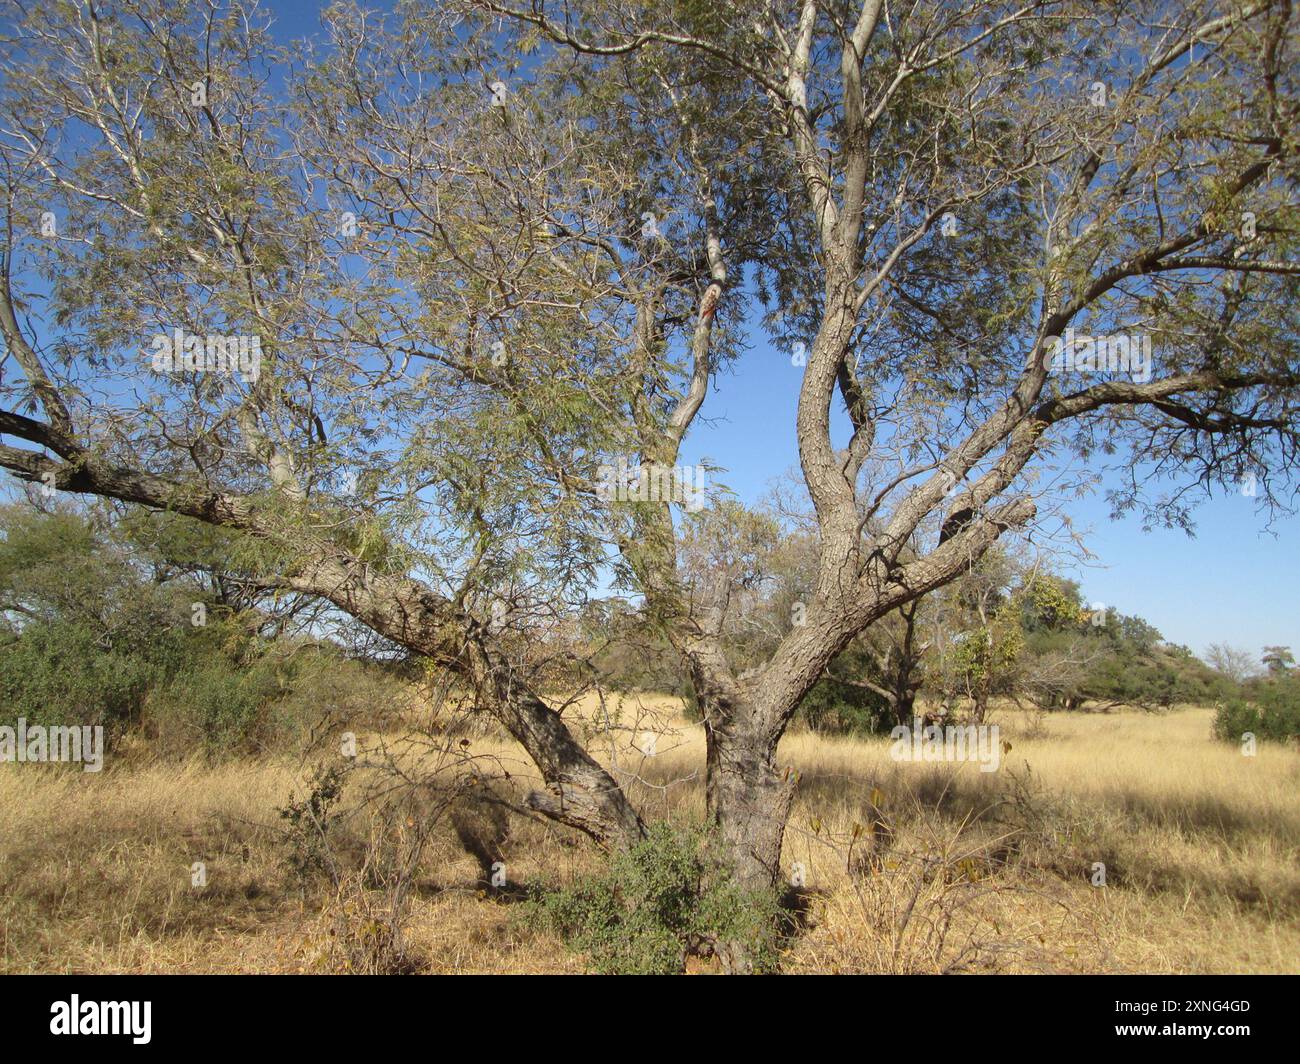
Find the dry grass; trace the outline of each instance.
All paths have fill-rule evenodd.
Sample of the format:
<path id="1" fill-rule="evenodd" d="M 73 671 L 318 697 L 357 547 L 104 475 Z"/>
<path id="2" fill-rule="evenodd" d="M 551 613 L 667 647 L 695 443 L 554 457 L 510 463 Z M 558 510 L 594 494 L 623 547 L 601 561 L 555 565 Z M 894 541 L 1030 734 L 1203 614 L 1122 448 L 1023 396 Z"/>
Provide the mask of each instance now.
<path id="1" fill-rule="evenodd" d="M 782 745 L 782 756 L 806 770 L 787 848 L 809 853 L 810 867 L 824 884 L 818 932 L 804 937 L 795 950 L 796 965 L 811 970 L 944 970 L 971 942 L 979 947 L 967 967 L 1017 971 L 1295 972 L 1300 963 L 1300 752 L 1269 746 L 1252 759 L 1209 739 L 1211 711 L 1193 708 L 1160 715 L 1131 712 L 1053 717 L 1046 722 L 1006 709 L 996 719 L 1011 748 L 998 773 L 980 773 L 975 766 L 917 765 L 890 761 L 887 741 L 864 743 L 793 736 Z M 884 804 L 900 826 L 896 847 L 922 855 L 953 853 L 950 865 L 993 854 L 994 875 L 926 888 L 930 910 L 904 943 L 904 965 L 892 956 L 890 934 L 862 935 L 874 914 L 895 911 L 911 880 L 907 874 L 857 883 L 817 840 L 867 816 L 861 793 L 874 785 L 887 796 Z M 925 929 L 955 909 L 945 951 L 934 951 Z M 1097 861 L 1106 865 L 1106 888 L 1091 886 L 1092 869 Z M 811 819 L 820 819 L 821 832 L 811 832 Z"/>
<path id="2" fill-rule="evenodd" d="M 1129 712 L 1036 718 L 1005 708 L 994 717 L 1011 747 L 998 773 L 965 766 L 895 763 L 886 741 L 827 740 L 803 733 L 786 737 L 779 756 L 802 774 L 783 863 L 803 866 L 806 927 L 791 940 L 784 962 L 788 971 L 1296 972 L 1300 961 L 1300 751 L 1263 745 L 1253 760 L 1210 740 L 1210 711 L 1193 707 L 1160 715 Z M 277 809 L 305 785 L 299 765 L 274 759 L 217 766 L 126 761 L 95 775 L 29 765 L 0 765 L 0 971 L 332 971 L 330 934 L 351 901 L 326 890 L 303 889 L 286 870 Z M 426 970 L 441 972 L 581 972 L 581 959 L 512 918 L 514 894 L 484 890 L 478 864 L 444 826 L 428 844 L 406 916 L 406 941 Z M 588 729 L 592 749 L 630 775 L 634 798 L 650 817 L 698 818 L 702 812 L 703 733 L 680 719 L 674 700 L 655 697 L 579 703 L 565 713 Z M 550 887 L 591 872 L 599 859 L 590 846 L 549 825 L 514 817 L 503 850 L 511 883 Z M 530 772 L 518 749 L 489 736 L 474 738 L 475 752 L 498 755 L 517 786 L 527 786 Z M 191 864 L 206 864 L 207 886 L 192 886 Z M 1106 864 L 1106 887 L 1089 883 L 1095 862 Z"/>

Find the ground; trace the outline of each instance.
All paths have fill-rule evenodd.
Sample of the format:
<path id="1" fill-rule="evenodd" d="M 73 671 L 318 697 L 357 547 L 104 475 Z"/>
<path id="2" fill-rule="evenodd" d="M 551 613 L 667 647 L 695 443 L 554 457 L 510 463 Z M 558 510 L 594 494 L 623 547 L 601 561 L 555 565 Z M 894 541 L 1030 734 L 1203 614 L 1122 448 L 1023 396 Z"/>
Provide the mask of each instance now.
<path id="1" fill-rule="evenodd" d="M 992 971 L 1014 972 L 1298 972 L 1300 953 L 1300 750 L 1263 744 L 1254 758 L 1211 738 L 1211 709 L 1035 715 L 1004 706 L 994 713 L 1004 751 L 998 772 L 981 773 L 976 766 L 892 761 L 889 739 L 835 739 L 793 733 L 781 744 L 780 762 L 799 774 L 799 793 L 782 863 L 797 884 L 804 925 L 787 943 L 782 967 L 789 972 Z M 303 888 L 286 867 L 281 806 L 304 791 L 305 765 L 284 757 L 176 764 L 127 749 L 98 775 L 63 766 L 0 765 L 0 972 L 278 972 L 347 970 L 333 946 L 341 919 L 358 921 L 354 901 L 319 887 Z M 585 959 L 522 920 L 512 898 L 582 877 L 598 868 L 599 852 L 563 829 L 513 816 L 500 850 L 511 891 L 484 889 L 477 866 L 448 825 L 439 824 L 419 869 L 405 923 L 406 940 L 421 969 L 433 972 L 581 972 Z M 647 818 L 701 816 L 703 735 L 667 697 L 623 696 L 599 709 L 589 700 L 564 712 L 585 724 L 594 750 L 641 777 L 630 788 Z M 514 786 L 526 785 L 530 771 L 519 750 L 491 735 L 472 738 L 471 750 L 494 755 Z M 193 885 L 196 861 L 203 861 L 206 884 Z M 691 960 L 691 972 L 712 971 L 712 962 Z"/>

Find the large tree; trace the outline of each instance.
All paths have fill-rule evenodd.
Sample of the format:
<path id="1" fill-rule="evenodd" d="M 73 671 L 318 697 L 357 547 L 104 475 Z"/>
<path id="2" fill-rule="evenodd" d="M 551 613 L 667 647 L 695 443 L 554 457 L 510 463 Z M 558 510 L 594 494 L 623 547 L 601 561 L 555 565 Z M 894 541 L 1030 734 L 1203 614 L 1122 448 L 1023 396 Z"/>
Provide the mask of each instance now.
<path id="1" fill-rule="evenodd" d="M 246 579 L 326 599 L 396 642 L 457 673 L 535 759 L 547 786 L 531 799 L 538 811 L 616 844 L 639 838 L 643 825 L 614 777 L 583 749 L 510 651 L 511 618 L 581 595 L 609 560 L 685 663 L 707 730 L 707 810 L 736 881 L 758 889 L 775 884 L 796 777 L 776 764 L 777 744 L 804 696 L 848 643 L 890 613 L 959 578 L 1005 533 L 1041 530 L 1065 492 L 1115 468 L 1114 508 L 1185 526 L 1194 492 L 1249 479 L 1262 503 L 1277 501 L 1295 466 L 1297 169 L 1295 16 L 1289 2 L 982 2 L 839 0 L 415 4 L 384 21 L 344 6 L 330 8 L 319 44 L 282 55 L 244 7 L 124 2 L 18 7 L 19 40 L 8 43 L 0 126 L 8 212 L 0 319 L 7 350 L 0 463 L 31 483 L 187 515 L 243 534 Z M 723 644 L 737 589 L 716 576 L 747 572 L 741 541 L 705 579 L 677 553 L 686 526 L 672 507 L 700 503 L 669 475 L 723 365 L 744 363 L 744 324 L 757 318 L 791 357 L 800 466 L 815 518 L 816 556 L 809 592 L 767 659 L 738 668 Z M 149 372 L 148 344 L 176 329 L 257 338 L 264 356 L 258 375 Z M 608 469 L 622 460 L 668 491 L 610 491 Z M 1083 335 L 1118 338 L 1100 361 L 1053 359 Z"/>

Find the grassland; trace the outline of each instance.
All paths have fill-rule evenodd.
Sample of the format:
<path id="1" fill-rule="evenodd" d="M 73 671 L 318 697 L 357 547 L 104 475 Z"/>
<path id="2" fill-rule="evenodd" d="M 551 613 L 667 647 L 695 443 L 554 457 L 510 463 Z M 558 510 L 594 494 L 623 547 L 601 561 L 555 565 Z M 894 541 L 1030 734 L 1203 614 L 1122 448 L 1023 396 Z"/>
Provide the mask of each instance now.
<path id="1" fill-rule="evenodd" d="M 801 778 L 782 863 L 802 880 L 803 927 L 787 944 L 782 967 L 789 972 L 1298 972 L 1300 964 L 1300 750 L 1264 744 L 1253 759 L 1210 738 L 1211 710 L 1189 707 L 1162 714 L 1134 712 L 1035 716 L 1004 707 L 994 714 L 1008 748 L 998 773 L 980 773 L 975 765 L 901 764 L 890 759 L 888 740 L 827 739 L 804 733 L 785 738 L 779 755 Z M 331 942 L 350 903 L 327 890 L 305 888 L 286 868 L 280 807 L 305 788 L 303 763 L 279 757 L 219 764 L 154 761 L 137 749 L 110 761 L 99 775 L 62 767 L 0 764 L 0 972 L 278 972 L 338 970 Z M 478 865 L 448 824 L 438 824 L 423 852 L 403 922 L 410 949 L 429 972 L 581 972 L 584 958 L 519 920 L 511 894 L 484 890 Z M 630 776 L 633 796 L 649 818 L 698 819 L 702 814 L 703 735 L 668 698 L 627 697 L 610 714 L 626 726 L 609 732 L 590 702 L 568 708 L 565 715 L 586 719 L 593 748 Z M 592 846 L 555 827 L 512 814 L 499 844 L 512 882 L 534 891 L 589 875 L 602 859 Z M 519 751 L 498 737 L 483 736 L 471 743 L 525 788 L 531 772 Z M 203 861 L 207 885 L 193 886 L 191 867 Z M 650 730 L 658 734 L 653 758 L 643 753 Z M 357 820 L 350 829 L 363 840 L 368 826 Z"/>

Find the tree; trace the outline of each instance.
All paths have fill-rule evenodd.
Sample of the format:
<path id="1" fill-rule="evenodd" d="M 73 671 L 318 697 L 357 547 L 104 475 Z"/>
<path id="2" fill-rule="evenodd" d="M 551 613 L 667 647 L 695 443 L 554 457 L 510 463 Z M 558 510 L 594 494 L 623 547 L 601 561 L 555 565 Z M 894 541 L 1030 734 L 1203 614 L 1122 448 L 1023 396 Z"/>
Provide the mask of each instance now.
<path id="1" fill-rule="evenodd" d="M 816 517 L 796 481 L 784 476 L 755 511 L 726 500 L 687 520 L 679 552 L 683 580 L 689 584 L 697 611 L 708 599 L 720 613 L 721 645 L 731 666 L 741 672 L 766 662 L 791 626 L 800 625 L 815 586 L 817 558 Z M 800 705 L 802 720 L 815 730 L 842 732 L 855 730 L 874 731 L 912 720 L 914 702 L 923 680 L 922 662 L 930 646 L 922 599 L 909 602 L 864 631 L 833 659 Z"/>
<path id="2" fill-rule="evenodd" d="M 1254 657 L 1250 651 L 1223 643 L 1213 643 L 1206 650 L 1206 660 L 1209 665 L 1236 683 L 1241 683 L 1255 675 L 1258 671 Z"/>
<path id="3" fill-rule="evenodd" d="M 988 551 L 959 578 L 940 593 L 942 602 L 936 612 L 936 639 L 939 649 L 934 669 L 936 685 L 946 704 L 961 698 L 969 699 L 971 721 L 983 722 L 991 696 L 1013 692 L 1018 674 L 1018 660 L 1024 645 L 1021 603 L 1016 599 L 1017 567 L 1013 560 L 996 547 Z"/>
<path id="4" fill-rule="evenodd" d="M 1284 674 L 1294 665 L 1294 658 L 1290 648 L 1282 646 L 1268 646 L 1263 649 L 1262 662 L 1267 668 L 1269 673 L 1273 675 Z"/>
<path id="5" fill-rule="evenodd" d="M 1280 0 L 1220 10 L 1213 3 L 923 2 L 886 14 L 879 0 L 733 4 L 576 2 L 561 20 L 540 4 L 413 5 L 385 22 L 343 6 L 329 9 L 326 43 L 301 52 L 277 93 L 265 28 L 247 12 L 125 0 L 110 12 L 71 5 L 32 10 L 7 58 L 0 116 L 9 221 L 0 324 L 16 372 L 5 380 L 0 463 L 30 483 L 171 511 L 243 534 L 243 578 L 329 602 L 457 676 L 532 755 L 546 784 L 533 808 L 598 838 L 628 845 L 645 830 L 617 784 L 543 700 L 490 610 L 498 589 L 526 587 L 526 602 L 574 602 L 614 546 L 619 574 L 685 663 L 707 732 L 707 810 L 722 858 L 742 888 L 774 886 L 797 777 L 776 764 L 777 744 L 804 697 L 848 644 L 894 611 L 963 576 L 1001 536 L 1034 530 L 1059 496 L 1109 464 L 1126 474 L 1113 508 L 1188 528 L 1194 495 L 1250 475 L 1270 506 L 1295 467 L 1297 158 L 1294 11 Z M 761 305 L 770 337 L 793 352 L 801 472 L 815 512 L 817 556 L 807 601 L 765 660 L 739 669 L 727 656 L 720 599 L 683 574 L 681 448 L 721 368 L 741 357 L 743 320 Z M 258 373 L 139 373 L 142 338 L 165 356 L 175 326 L 195 337 L 233 335 L 263 356 Z"/>
<path id="6" fill-rule="evenodd" d="M 542 359 L 548 331 L 581 319 L 585 298 L 551 300 L 560 279 L 571 297 L 587 247 L 511 249 L 493 262 L 495 202 L 475 198 L 517 161 L 514 139 L 471 76 L 452 84 L 451 31 L 420 15 L 421 42 L 449 82 L 436 104 L 450 126 L 442 139 L 431 137 L 423 82 L 381 87 L 382 71 L 352 68 L 374 55 L 343 50 L 371 29 L 359 12 L 339 10 L 329 26 L 337 52 L 299 55 L 294 87 L 277 94 L 262 73 L 276 59 L 262 14 L 231 8 L 142 2 L 107 8 L 87 5 L 29 12 L 20 46 L 6 52 L 3 138 L 8 217 L 0 317 L 8 357 L 22 376 L 8 376 L 0 432 L 30 446 L 0 448 L 0 462 L 48 494 L 57 490 L 95 494 L 217 525 L 238 535 L 243 547 L 227 564 L 246 584 L 325 599 L 393 642 L 452 671 L 531 753 L 547 786 L 530 797 L 535 810 L 606 841 L 640 838 L 643 824 L 616 783 L 516 669 L 494 619 L 513 616 L 516 639 L 531 619 L 519 587 L 556 602 L 588 575 L 597 547 L 575 527 L 575 503 L 527 466 L 577 446 L 600 446 L 599 427 L 576 411 L 602 402 L 595 339 Z M 362 192 L 352 194 L 348 160 L 319 151 L 350 124 L 359 151 L 383 136 L 408 169 L 396 174 L 375 159 Z M 535 309 L 533 341 L 516 333 L 514 359 L 499 360 L 488 330 L 506 302 Z M 446 155 L 453 120 L 476 132 L 470 176 L 458 171 L 471 154 Z M 19 285 L 48 284 L 49 333 Z M 375 48 L 397 63 L 413 46 L 376 32 Z M 369 125 L 377 99 L 402 111 L 397 126 Z M 455 263 L 461 242 L 473 244 L 476 262 Z M 566 195 L 581 199 L 578 185 L 570 159 Z M 370 225 L 367 207 L 389 223 Z"/>
<path id="7" fill-rule="evenodd" d="M 873 676 L 855 681 L 885 699 L 889 707 L 893 724 L 910 726 L 915 714 L 915 701 L 924 681 L 923 663 L 932 643 L 924 638 L 921 617 L 924 602 L 914 599 L 887 615 L 858 637 L 873 667 Z"/>

